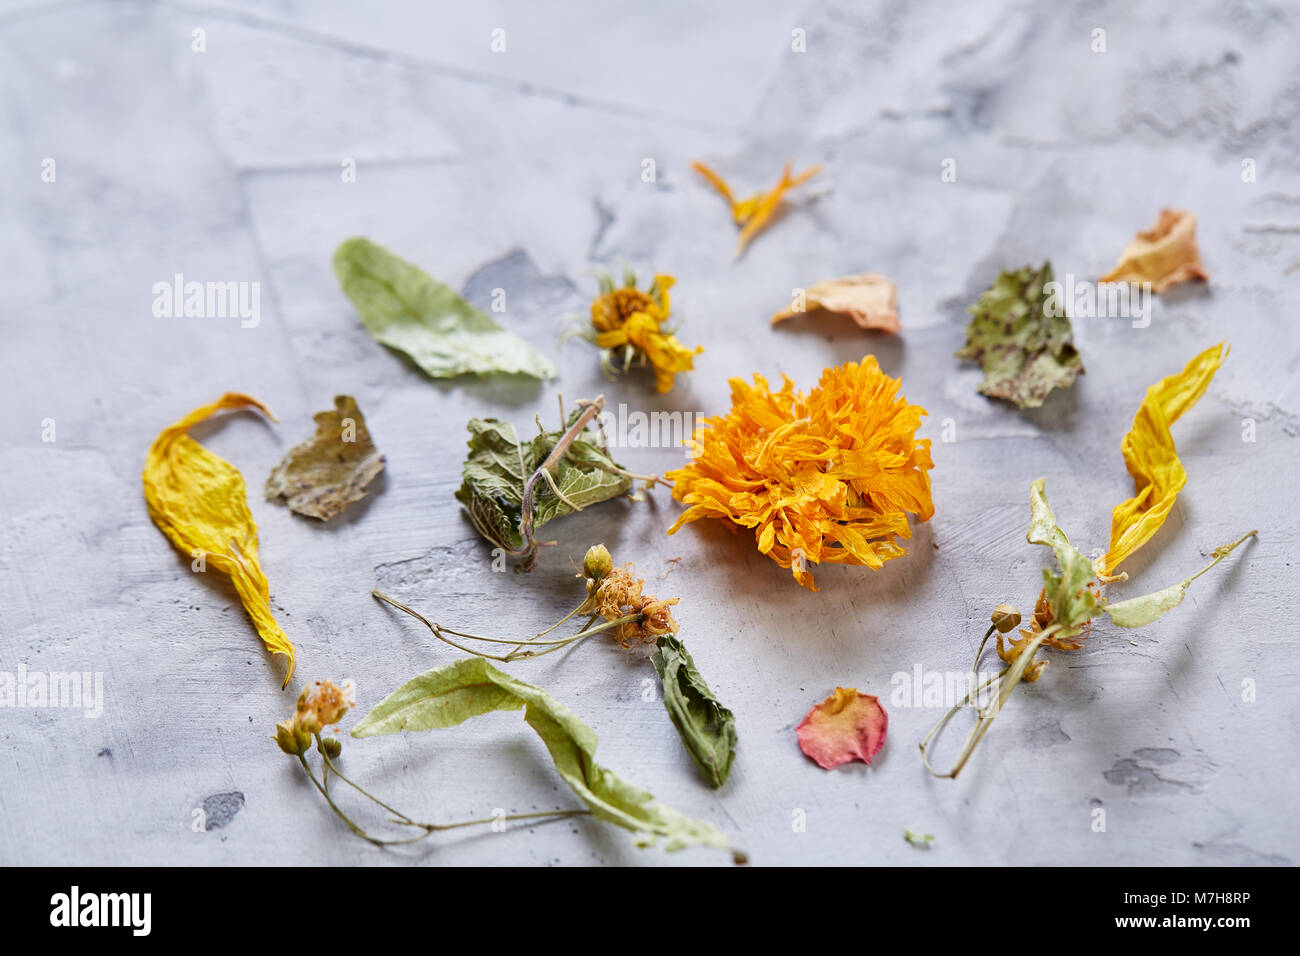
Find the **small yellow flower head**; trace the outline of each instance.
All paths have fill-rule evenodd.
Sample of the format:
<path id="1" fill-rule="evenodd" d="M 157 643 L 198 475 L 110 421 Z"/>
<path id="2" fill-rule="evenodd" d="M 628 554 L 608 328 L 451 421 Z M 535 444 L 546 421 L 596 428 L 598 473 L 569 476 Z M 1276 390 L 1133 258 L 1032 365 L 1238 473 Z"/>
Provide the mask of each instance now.
<path id="1" fill-rule="evenodd" d="M 614 634 L 625 649 L 638 645 L 655 644 L 660 636 L 676 633 L 678 627 L 669 608 L 679 603 L 679 599 L 658 600 L 654 596 L 642 594 L 643 580 L 635 577 L 633 566 L 629 564 L 609 571 L 595 588 L 588 603 L 607 622 L 641 614 L 641 620 L 622 623 Z"/>
<path id="2" fill-rule="evenodd" d="M 583 570 L 586 577 L 596 582 L 601 581 L 612 569 L 612 557 L 609 551 L 602 543 L 589 548 L 584 559 Z"/>
<path id="3" fill-rule="evenodd" d="M 602 366 L 611 374 L 619 360 L 625 370 L 635 361 L 654 369 L 657 390 L 662 393 L 671 390 L 677 373 L 692 370 L 694 356 L 703 351 L 703 347 L 690 348 L 684 345 L 667 328 L 671 310 L 669 291 L 676 281 L 671 275 L 657 274 L 649 290 L 643 291 L 636 287 L 635 275 L 629 275 L 624 287 L 614 288 L 608 277 L 602 281 L 602 293 L 591 304 L 591 325 L 595 343 L 602 351 Z"/>
<path id="4" fill-rule="evenodd" d="M 651 600 L 642 606 L 641 612 L 644 616 L 641 624 L 645 633 L 657 637 L 676 632 L 677 625 L 669 609 L 681 599 L 673 598 L 666 600 Z"/>
<path id="5" fill-rule="evenodd" d="M 355 703 L 355 687 L 351 681 L 345 681 L 340 685 L 326 679 L 317 681 L 305 688 L 299 698 L 294 719 L 298 727 L 305 729 L 311 734 L 319 734 L 325 727 L 337 724 Z"/>
<path id="6" fill-rule="evenodd" d="M 300 756 L 308 751 L 313 736 L 321 734 L 326 726 L 337 724 L 355 703 L 355 689 L 351 680 L 337 684 L 328 679 L 317 681 L 305 688 L 299 696 L 293 716 L 276 724 L 275 740 L 282 751 L 291 755 Z M 326 739 L 322 743 L 323 751 L 327 756 L 336 757 L 341 750 L 338 740 Z"/>

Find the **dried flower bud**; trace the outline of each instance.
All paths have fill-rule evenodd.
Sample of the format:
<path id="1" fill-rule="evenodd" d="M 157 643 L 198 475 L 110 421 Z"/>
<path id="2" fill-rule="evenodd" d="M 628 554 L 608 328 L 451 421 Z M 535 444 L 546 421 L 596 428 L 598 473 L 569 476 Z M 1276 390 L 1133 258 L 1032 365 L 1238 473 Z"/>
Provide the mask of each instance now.
<path id="1" fill-rule="evenodd" d="M 342 747 L 341 743 L 338 739 L 331 737 L 321 738 L 320 747 L 321 752 L 329 759 L 336 759 L 340 756 Z"/>
<path id="2" fill-rule="evenodd" d="M 304 754 L 310 746 L 311 736 L 300 728 L 293 718 L 276 723 L 276 729 L 275 740 L 280 749 L 287 754 L 297 756 Z"/>
<path id="3" fill-rule="evenodd" d="M 992 623 L 1000 633 L 1006 634 L 1019 625 L 1021 621 L 1021 615 L 1018 609 L 1011 605 L 1003 603 L 996 606 L 991 615 Z"/>
<path id="4" fill-rule="evenodd" d="M 587 578 L 597 581 L 601 580 L 609 573 L 613 566 L 611 554 L 603 544 L 590 547 L 584 559 L 583 570 Z"/>

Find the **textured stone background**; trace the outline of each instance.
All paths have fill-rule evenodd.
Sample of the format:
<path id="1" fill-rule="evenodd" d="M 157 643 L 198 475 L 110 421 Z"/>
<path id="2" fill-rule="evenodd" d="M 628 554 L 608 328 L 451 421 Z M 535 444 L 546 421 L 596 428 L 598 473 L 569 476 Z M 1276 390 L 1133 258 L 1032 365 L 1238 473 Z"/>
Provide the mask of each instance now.
<path id="1" fill-rule="evenodd" d="M 730 783 L 716 794 L 700 784 L 659 704 L 640 699 L 650 667 L 601 642 L 511 669 L 570 703 L 601 735 L 601 761 L 680 809 L 719 824 L 760 863 L 1260 864 L 1297 860 L 1298 665 L 1293 638 L 1299 400 L 1294 297 L 1300 289 L 1300 77 L 1295 6 L 1233 3 L 912 3 L 480 3 L 465 5 L 383 2 L 35 3 L 0 1 L 0 258 L 5 263 L 0 431 L 0 669 L 103 671 L 108 700 L 97 721 L 68 710 L 0 710 L 0 861 L 7 863 L 721 863 L 718 853 L 637 851 L 627 834 L 587 820 L 457 836 L 381 853 L 347 835 L 267 735 L 293 703 L 224 580 L 195 575 L 148 520 L 138 481 L 145 450 L 160 428 L 227 390 L 249 390 L 276 410 L 279 426 L 239 414 L 194 434 L 247 475 L 277 616 L 300 649 L 299 676 L 354 677 L 363 710 L 412 674 L 454 657 L 368 595 L 379 584 L 445 622 L 524 633 L 566 611 L 576 590 L 569 561 L 600 539 L 680 604 L 681 631 L 713 687 L 738 715 L 742 746 Z M 679 509 L 662 490 L 647 504 L 610 503 L 554 527 L 560 543 L 532 576 L 501 575 L 455 504 L 467 417 L 494 413 L 523 423 L 598 390 L 632 410 L 722 411 L 731 375 L 787 373 L 807 387 L 824 367 L 872 353 L 930 413 L 936 517 L 916 530 L 911 554 L 881 570 L 823 568 L 815 595 L 719 526 L 662 534 Z M 1128 595 L 1176 581 L 1237 533 L 1258 525 L 1262 537 L 1197 584 L 1176 614 L 1136 634 L 1099 624 L 1084 651 L 1054 657 L 1045 679 L 1018 693 L 959 782 L 930 779 L 915 751 L 936 710 L 892 706 L 889 742 L 875 764 L 823 772 L 797 751 L 793 726 L 838 683 L 888 696 L 895 672 L 964 670 L 995 602 L 1033 603 L 1043 554 L 1024 542 L 1029 481 L 1043 475 L 1062 523 L 1086 550 L 1105 544 L 1111 507 L 1132 490 L 1118 447 L 1146 386 L 1222 337 L 1235 347 L 1207 396 L 1175 429 L 1191 481 L 1163 530 L 1129 566 Z M 1051 257 L 1059 275 L 1098 276 L 1163 204 L 1195 210 L 1210 287 L 1184 286 L 1159 300 L 1149 329 L 1122 319 L 1075 319 L 1088 374 L 1025 414 L 975 394 L 979 370 L 955 361 L 969 303 L 1001 269 Z M 368 338 L 330 271 L 334 246 L 353 233 L 372 236 L 487 305 L 493 287 L 508 290 L 507 324 L 559 361 L 560 380 L 538 387 L 492 381 L 434 384 Z M 496 714 L 450 731 L 348 744 L 347 766 L 408 813 L 439 819 L 575 805 L 518 714 Z M 708 349 L 666 399 L 641 376 L 605 383 L 586 344 L 556 339 L 592 293 L 594 268 L 628 263 L 675 273 L 685 338 Z M 355 394 L 390 465 L 371 498 L 328 527 L 261 500 L 261 479 L 338 391 Z M 899 282 L 904 333 L 892 338 L 841 325 L 766 325 L 793 287 L 855 271 L 880 271 Z M 726 208 L 687 168 L 704 157 L 745 185 L 768 185 L 787 159 L 828 169 L 738 263 Z M 154 318 L 151 287 L 179 272 L 190 279 L 261 282 L 262 320 Z M 620 455 L 637 471 L 673 468 L 683 452 L 649 447 Z M 938 835 L 930 852 L 904 843 L 904 826 Z M 958 182 L 939 181 L 944 158 L 957 160 Z M 357 182 L 341 182 L 342 158 L 357 160 Z M 1090 52 L 1093 28 L 1106 29 L 1107 52 Z M 41 182 L 42 159 L 57 160 L 57 182 Z M 640 181 L 643 158 L 657 161 L 657 182 Z M 489 52 L 496 27 L 506 29 L 507 52 Z M 793 29 L 806 30 L 807 53 L 791 52 Z M 1107 810 L 1107 832 L 1092 832 L 1093 808 Z M 206 30 L 206 53 L 191 52 L 193 29 Z M 56 419 L 57 441 L 41 442 L 44 418 Z M 1242 701 L 1242 680 L 1257 682 L 1258 702 Z M 208 830 L 192 832 L 193 809 L 205 808 Z"/>

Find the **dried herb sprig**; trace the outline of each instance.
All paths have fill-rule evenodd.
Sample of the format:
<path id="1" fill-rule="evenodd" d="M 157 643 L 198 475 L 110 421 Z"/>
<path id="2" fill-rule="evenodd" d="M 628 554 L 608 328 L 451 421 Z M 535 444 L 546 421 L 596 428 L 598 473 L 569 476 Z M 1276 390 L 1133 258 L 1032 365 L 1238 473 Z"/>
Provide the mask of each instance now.
<path id="1" fill-rule="evenodd" d="M 374 589 L 372 595 L 422 622 L 437 639 L 462 652 L 484 659 L 504 663 L 543 656 L 567 648 L 596 634 L 609 633 L 628 651 L 655 648 L 651 660 L 661 681 L 665 706 L 687 751 L 713 788 L 724 785 L 734 759 L 737 737 L 734 715 L 712 693 L 677 634 L 678 626 L 671 612 L 678 598 L 661 599 L 643 593 L 644 580 L 636 578 L 632 565 L 617 567 L 604 544 L 589 548 L 582 565 L 587 597 L 553 625 L 525 639 L 479 635 L 442 626 L 398 600 Z M 567 637 L 550 638 L 562 625 L 583 615 L 588 617 L 577 633 Z M 490 649 L 475 648 L 473 642 L 489 645 Z M 504 647 L 512 648 L 504 653 L 494 652 Z"/>
<path id="2" fill-rule="evenodd" d="M 1135 485 L 1135 496 L 1113 509 L 1109 550 L 1097 560 L 1087 558 L 1065 537 L 1047 500 L 1043 478 L 1030 487 L 1031 520 L 1026 540 L 1052 549 L 1060 573 L 1043 569 L 1043 586 L 1027 629 L 1020 629 L 1018 639 L 1008 636 L 1021 620 L 1019 611 L 1009 605 L 998 605 L 976 654 L 970 673 L 975 676 L 989 639 L 997 633 L 997 654 L 1006 665 L 999 673 L 975 687 L 937 722 L 920 745 L 924 765 L 937 776 L 956 778 L 1020 681 L 1037 681 L 1048 664 L 1034 659 L 1042 646 L 1068 651 L 1080 649 L 1091 631 L 1091 620 L 1105 613 L 1120 627 L 1137 628 L 1152 623 L 1181 603 L 1190 584 L 1259 532 L 1252 530 L 1227 545 L 1214 549 L 1208 566 L 1169 587 L 1121 602 L 1108 603 L 1103 593 L 1106 586 L 1128 578 L 1117 567 L 1150 539 L 1162 525 L 1187 479 L 1169 429 L 1198 400 L 1229 353 L 1227 343 L 1219 343 L 1194 356 L 1181 371 L 1150 386 L 1120 447 Z M 930 763 L 928 750 L 957 712 L 995 693 L 990 703 L 976 707 L 977 720 L 950 771 L 940 774 Z"/>
<path id="3" fill-rule="evenodd" d="M 381 800 L 345 775 L 335 761 L 341 756 L 342 744 L 337 738 L 323 735 L 326 724 L 338 723 L 354 703 L 350 684 L 339 685 L 324 679 L 305 688 L 299 698 L 294 716 L 277 724 L 275 739 L 282 752 L 297 758 L 305 773 L 331 809 L 355 835 L 376 846 L 404 845 L 421 841 L 436 833 L 465 827 L 511 821 L 554 819 L 591 814 L 590 809 L 582 808 L 505 814 L 441 824 L 418 821 Z M 390 823 L 420 831 L 412 836 L 392 838 L 379 837 L 367 831 L 341 808 L 330 791 L 329 783 L 331 774 L 388 813 Z M 319 779 L 308 760 L 313 741 L 321 762 L 321 773 Z"/>
<path id="4" fill-rule="evenodd" d="M 1050 544 L 1056 549 L 1061 576 L 1043 572 L 1047 585 L 1040 593 L 1030 626 L 1004 646 L 1004 637 L 1021 622 L 1020 612 L 1011 605 L 999 604 L 991 615 L 992 621 L 976 652 L 970 671 L 975 676 L 990 638 L 997 633 L 997 654 L 1007 664 L 996 675 L 974 687 L 936 723 L 920 745 L 924 765 L 936 776 L 956 779 L 1020 681 L 1036 682 L 1046 668 L 1047 661 L 1035 661 L 1036 653 L 1044 646 L 1067 651 L 1081 648 L 1093 618 L 1105 613 L 1119 626 L 1130 628 L 1146 626 L 1180 603 L 1189 585 L 1258 533 L 1253 529 L 1227 545 L 1214 549 L 1209 565 L 1175 585 L 1139 597 L 1107 604 L 1102 592 L 1106 586 L 1127 576 L 1105 577 L 1094 563 L 1068 544 L 1047 505 L 1041 479 L 1030 488 L 1035 515 L 1028 537 L 1031 543 Z M 940 773 L 930 762 L 929 749 L 953 717 L 966 706 L 976 706 L 976 722 L 950 770 Z M 1035 536 L 1035 529 L 1053 528 L 1052 542 Z M 982 707 L 976 703 L 990 695 L 993 699 Z"/>

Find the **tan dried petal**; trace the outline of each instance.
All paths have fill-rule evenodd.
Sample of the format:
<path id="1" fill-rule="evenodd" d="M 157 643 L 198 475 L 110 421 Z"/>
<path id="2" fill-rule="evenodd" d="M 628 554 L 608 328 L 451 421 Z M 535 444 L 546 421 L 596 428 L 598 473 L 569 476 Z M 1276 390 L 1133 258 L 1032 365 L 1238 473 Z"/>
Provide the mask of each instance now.
<path id="1" fill-rule="evenodd" d="M 817 282 L 805 291 L 803 309 L 793 307 L 776 313 L 771 320 L 774 324 L 797 315 L 817 311 L 844 315 L 852 318 L 862 329 L 875 329 L 898 333 L 900 325 L 897 309 L 897 287 L 892 281 L 878 274 L 862 274 Z"/>
<path id="2" fill-rule="evenodd" d="M 1151 229 L 1141 231 L 1127 246 L 1114 269 L 1097 281 L 1104 282 L 1150 283 L 1154 292 L 1158 294 L 1177 284 L 1194 279 L 1208 281 L 1209 277 L 1202 264 L 1195 238 L 1196 218 L 1191 212 L 1163 208 L 1156 223 Z"/>

